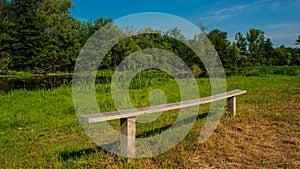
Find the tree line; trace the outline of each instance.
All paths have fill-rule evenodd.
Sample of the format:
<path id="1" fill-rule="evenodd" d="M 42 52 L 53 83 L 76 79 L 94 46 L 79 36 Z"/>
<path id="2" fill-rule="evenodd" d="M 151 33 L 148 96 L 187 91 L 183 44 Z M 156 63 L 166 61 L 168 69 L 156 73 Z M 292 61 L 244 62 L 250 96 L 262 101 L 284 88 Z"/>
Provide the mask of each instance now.
<path id="1" fill-rule="evenodd" d="M 72 17 L 70 10 L 74 5 L 71 0 L 0 0 L 0 73 L 8 70 L 25 71 L 29 71 L 35 73 L 41 73 L 57 71 L 65 71 L 72 72 L 74 68 L 77 58 L 82 48 L 89 38 L 98 30 L 106 24 L 113 22 L 110 18 L 106 19 L 101 17 L 92 21 L 82 21 Z M 300 49 L 282 46 L 274 48 L 271 40 L 266 38 L 262 30 L 251 28 L 248 32 L 244 33 L 239 32 L 235 36 L 234 43 L 228 40 L 227 33 L 216 29 L 209 32 L 207 36 L 215 47 L 220 57 L 223 64 L 226 69 L 237 69 L 247 66 L 257 66 L 264 65 L 269 66 L 300 65 Z M 134 52 L 148 48 L 158 48 L 167 50 L 179 56 L 193 69 L 204 69 L 203 64 L 188 47 L 176 39 L 184 38 L 177 27 L 165 32 L 161 32 L 150 34 L 141 34 L 127 38 L 116 45 L 108 52 L 103 62 L 100 66 L 100 69 L 114 69 L 127 56 Z M 295 41 L 296 45 L 300 45 L 300 36 Z M 121 29 L 118 33 L 122 34 Z"/>

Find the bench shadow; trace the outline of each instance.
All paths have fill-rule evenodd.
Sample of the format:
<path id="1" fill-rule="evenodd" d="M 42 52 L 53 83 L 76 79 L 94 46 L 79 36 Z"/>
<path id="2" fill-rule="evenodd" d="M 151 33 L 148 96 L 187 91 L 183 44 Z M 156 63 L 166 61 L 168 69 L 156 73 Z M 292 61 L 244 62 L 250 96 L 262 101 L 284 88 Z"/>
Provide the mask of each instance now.
<path id="1" fill-rule="evenodd" d="M 164 131 L 165 131 L 171 127 L 179 127 L 183 125 L 190 124 L 188 123 L 192 123 L 195 121 L 193 120 L 198 120 L 206 118 L 208 115 L 208 113 L 204 113 L 197 115 L 197 117 L 193 116 L 186 119 L 180 121 L 176 123 L 173 123 L 173 124 L 158 128 L 156 128 L 152 130 L 146 131 L 138 135 L 136 135 L 136 138 L 141 138 L 154 136 L 159 134 L 163 132 Z"/>
<path id="2" fill-rule="evenodd" d="M 90 148 L 77 151 L 69 152 L 71 151 L 65 151 L 60 153 L 60 158 L 62 161 L 66 161 L 72 159 L 81 158 L 83 156 L 96 153 L 100 151 L 106 152 L 104 153 L 106 154 L 110 153 L 108 152 L 102 148 L 100 147 L 93 147 L 95 148 Z"/>
<path id="3" fill-rule="evenodd" d="M 60 159 L 64 161 L 66 161 L 72 159 L 80 158 L 87 155 L 96 153 L 100 151 L 104 152 L 106 154 L 115 155 L 111 153 L 99 146 L 92 148 L 84 149 L 77 151 L 69 152 L 71 151 L 65 151 L 60 153 Z M 195 118 L 195 116 L 180 121 L 176 123 L 159 128 L 155 128 L 155 129 L 144 132 L 136 136 L 136 138 L 140 138 L 153 136 L 159 134 L 164 131 L 173 126 L 174 127 L 180 127 L 180 126 L 194 122 Z M 203 119 L 207 117 L 209 113 L 205 113 L 197 115 L 196 120 L 198 120 Z M 111 145 L 115 144 L 117 143 L 111 143 Z"/>

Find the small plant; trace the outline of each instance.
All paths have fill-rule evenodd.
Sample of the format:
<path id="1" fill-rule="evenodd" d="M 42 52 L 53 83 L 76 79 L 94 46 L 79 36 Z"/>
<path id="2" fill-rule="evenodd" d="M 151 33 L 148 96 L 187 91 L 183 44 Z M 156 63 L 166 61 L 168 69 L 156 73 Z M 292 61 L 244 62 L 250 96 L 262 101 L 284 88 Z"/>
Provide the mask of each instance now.
<path id="1" fill-rule="evenodd" d="M 192 67 L 192 72 L 196 78 L 202 76 L 200 75 L 204 72 L 203 71 L 201 68 L 200 69 L 198 65 L 194 64 Z"/>
<path id="2" fill-rule="evenodd" d="M 18 77 L 22 79 L 29 79 L 34 77 L 34 75 L 32 73 L 28 72 L 19 72 L 18 74 L 17 72 Z"/>

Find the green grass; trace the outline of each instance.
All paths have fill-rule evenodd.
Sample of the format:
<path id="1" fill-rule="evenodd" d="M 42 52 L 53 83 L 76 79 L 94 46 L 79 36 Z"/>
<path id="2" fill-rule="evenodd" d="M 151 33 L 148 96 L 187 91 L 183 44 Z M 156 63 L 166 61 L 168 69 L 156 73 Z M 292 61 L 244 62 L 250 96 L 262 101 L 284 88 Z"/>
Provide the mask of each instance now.
<path id="1" fill-rule="evenodd" d="M 174 148 L 165 153 L 153 158 L 137 159 L 130 161 L 124 158 L 106 152 L 93 143 L 83 131 L 78 121 L 73 107 L 72 96 L 72 90 L 70 86 L 62 86 L 58 88 L 50 90 L 39 90 L 35 91 L 17 90 L 11 92 L 7 94 L 1 93 L 0 98 L 0 168 L 139 168 L 143 167 L 158 168 L 185 168 L 196 162 L 191 160 L 191 153 L 195 151 L 201 151 L 206 150 L 208 145 L 197 143 L 202 124 L 204 124 L 205 118 L 199 118 L 192 130 L 184 141 Z M 269 119 L 275 122 L 283 122 L 292 125 L 299 125 L 300 114 L 287 113 L 277 108 L 278 105 L 295 100 L 300 93 L 300 76 L 280 76 L 279 75 L 266 77 L 249 77 L 233 76 L 227 78 L 227 84 L 228 90 L 239 89 L 246 89 L 248 94 L 238 97 L 238 107 L 246 107 L 243 112 L 238 112 L 238 116 L 232 119 L 228 116 L 224 116 L 222 120 L 234 125 L 240 120 L 248 124 L 250 118 L 259 117 Z M 149 80 L 143 84 L 133 84 L 130 94 L 134 106 L 139 107 L 150 105 L 148 95 L 154 89 L 159 89 L 165 92 L 169 102 L 180 101 L 180 93 L 173 90 L 178 87 L 173 79 L 163 80 L 159 78 L 155 80 Z M 166 112 L 155 122 L 147 124 L 138 124 L 137 129 L 137 134 L 141 137 L 158 134 L 167 126 L 173 122 L 176 116 L 170 116 L 171 113 Z M 97 96 L 97 100 L 102 111 L 116 110 L 111 97 L 109 84 L 96 85 Z M 201 78 L 196 80 L 198 81 L 201 96 L 208 96 L 210 88 L 209 80 L 205 78 Z M 209 104 L 200 107 L 200 114 L 207 112 L 209 108 Z M 267 164 L 271 166 L 270 162 L 258 159 L 258 166 Z M 112 125 L 118 128 L 118 121 L 113 121 Z M 226 129 L 219 128 L 216 132 L 219 133 Z M 212 136 L 212 140 L 218 136 Z M 213 166 L 219 166 L 212 162 Z M 145 133 L 150 131 L 149 135 Z"/>

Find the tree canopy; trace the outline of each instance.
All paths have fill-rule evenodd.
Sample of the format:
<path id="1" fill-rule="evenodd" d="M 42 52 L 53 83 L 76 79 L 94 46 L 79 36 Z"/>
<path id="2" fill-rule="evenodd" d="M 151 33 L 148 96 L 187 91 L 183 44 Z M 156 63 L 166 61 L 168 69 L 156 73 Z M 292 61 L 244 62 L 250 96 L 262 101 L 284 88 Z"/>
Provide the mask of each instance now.
<path id="1" fill-rule="evenodd" d="M 30 71 L 36 73 L 42 73 L 54 71 L 65 71 L 72 72 L 81 49 L 90 37 L 98 30 L 106 24 L 113 22 L 110 18 L 106 19 L 101 17 L 95 20 L 83 21 L 73 18 L 69 11 L 73 7 L 72 0 L 0 0 L 0 73 L 7 70 L 17 70 Z M 207 36 L 215 47 L 220 57 L 223 64 L 226 69 L 237 69 L 246 66 L 273 65 L 300 65 L 300 53 L 299 48 L 294 48 L 282 46 L 274 49 L 272 41 L 265 37 L 264 31 L 252 28 L 247 32 L 243 33 L 239 32 L 235 35 L 235 41 L 229 41 L 226 32 L 216 29 L 207 33 Z M 174 28 L 164 32 L 160 32 L 149 34 L 142 34 L 125 39 L 112 48 L 108 53 L 99 69 L 114 69 L 126 57 L 132 53 L 147 48 L 160 48 L 172 52 L 180 57 L 193 69 L 204 68 L 203 64 L 195 55 L 193 51 L 176 39 L 185 39 L 178 28 Z M 300 45 L 300 34 L 295 41 L 295 45 Z M 129 26 L 126 33 L 131 33 Z M 196 36 L 193 41 L 198 41 Z"/>

